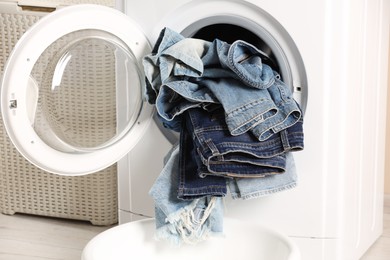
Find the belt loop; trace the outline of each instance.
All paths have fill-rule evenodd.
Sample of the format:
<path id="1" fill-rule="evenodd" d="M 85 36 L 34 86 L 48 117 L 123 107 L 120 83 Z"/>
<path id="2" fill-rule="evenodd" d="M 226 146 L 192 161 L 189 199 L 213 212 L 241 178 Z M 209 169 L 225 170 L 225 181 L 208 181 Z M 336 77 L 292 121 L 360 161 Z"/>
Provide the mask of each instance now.
<path id="1" fill-rule="evenodd" d="M 207 145 L 211 151 L 213 156 L 217 156 L 216 157 L 218 161 L 223 161 L 223 156 L 221 155 L 220 154 L 219 150 L 217 148 L 214 143 L 213 143 L 211 139 L 207 139 L 206 142 Z"/>
<path id="2" fill-rule="evenodd" d="M 290 149 L 291 151 L 291 147 L 289 143 L 288 134 L 287 130 L 282 130 L 281 132 L 280 130 L 280 135 L 283 147 L 285 152 L 289 151 Z"/>

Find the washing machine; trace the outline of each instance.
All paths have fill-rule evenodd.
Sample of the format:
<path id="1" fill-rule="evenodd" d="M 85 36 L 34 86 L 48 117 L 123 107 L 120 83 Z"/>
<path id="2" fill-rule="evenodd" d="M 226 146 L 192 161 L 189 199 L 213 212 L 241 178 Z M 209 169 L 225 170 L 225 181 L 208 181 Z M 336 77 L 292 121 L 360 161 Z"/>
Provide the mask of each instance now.
<path id="1" fill-rule="evenodd" d="M 319 1 L 251 0 L 144 0 L 140 1 L 117 1 L 116 9 L 88 5 L 60 8 L 40 21 L 23 36 L 14 49 L 4 71 L 1 93 L 1 107 L 5 127 L 12 141 L 21 154 L 34 164 L 50 172 L 66 175 L 90 174 L 118 161 L 119 207 L 120 224 L 154 215 L 153 201 L 147 193 L 163 166 L 163 158 L 178 136 L 162 127 L 156 117 L 154 108 L 143 100 L 144 79 L 141 62 L 143 56 L 149 54 L 161 30 L 168 27 L 186 36 L 210 40 L 217 37 L 229 42 L 238 39 L 249 41 L 268 54 L 275 63 L 284 82 L 290 86 L 294 96 L 304 112 L 305 150 L 294 154 L 298 177 L 298 187 L 266 197 L 243 201 L 226 198 L 226 216 L 248 222 L 257 222 L 278 230 L 294 239 L 300 248 L 303 259 L 340 260 L 359 259 L 382 232 L 387 70 L 390 1 L 386 0 L 356 0 L 352 1 L 324 0 Z M 72 64 L 82 62 L 84 55 L 97 55 L 97 62 L 107 62 L 106 70 L 114 76 L 107 85 L 107 91 L 94 100 L 93 107 L 85 107 L 92 99 L 86 92 L 93 91 L 93 81 L 102 79 L 88 77 L 88 69 L 94 70 L 94 64 L 86 64 L 84 83 L 75 86 L 68 85 Z M 105 123 L 99 116 L 101 109 L 112 109 L 116 115 L 116 133 L 108 133 L 97 140 L 85 141 L 95 131 L 104 131 Z M 82 129 L 83 121 L 72 122 L 66 114 L 81 113 L 86 109 L 95 109 L 96 117 L 86 116 L 85 120 L 96 121 L 92 126 Z M 48 66 L 39 82 L 33 76 L 34 66 L 39 61 L 46 61 Z M 116 103 L 107 108 L 100 105 L 105 98 L 112 98 Z"/>

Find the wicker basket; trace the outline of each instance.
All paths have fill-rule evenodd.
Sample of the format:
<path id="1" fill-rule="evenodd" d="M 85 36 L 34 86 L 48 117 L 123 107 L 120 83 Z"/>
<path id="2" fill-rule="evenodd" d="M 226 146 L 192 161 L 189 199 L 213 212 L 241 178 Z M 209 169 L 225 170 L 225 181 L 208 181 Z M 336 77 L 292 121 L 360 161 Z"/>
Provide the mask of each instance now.
<path id="1" fill-rule="evenodd" d="M 110 225 L 118 222 L 117 179 L 117 167 L 114 165 L 94 174 L 84 176 L 70 177 L 56 175 L 44 171 L 34 166 L 21 156 L 8 138 L 1 119 L 0 121 L 0 211 L 5 214 L 23 213 L 90 221 L 93 225 Z M 9 13 L 0 10 L 0 74 L 3 70 L 6 60 L 17 41 L 25 31 L 39 19 L 44 13 L 27 12 Z M 99 104 L 99 107 L 107 105 L 108 109 L 103 109 L 98 120 L 94 119 L 91 124 L 101 123 L 105 125 L 103 133 L 94 133 L 94 135 L 106 135 L 115 130 L 116 110 L 111 108 L 115 105 L 115 96 L 113 102 L 108 104 Z M 105 77 L 100 84 L 93 86 L 95 90 L 90 92 L 92 96 L 86 100 L 102 100 L 93 95 L 107 95 L 106 87 L 114 77 L 114 71 L 110 77 Z M 64 5 L 83 3 L 95 3 L 110 6 L 114 6 L 114 0 L 65 0 L 61 1 L 45 1 L 52 3 L 57 2 Z M 42 77 L 45 69 L 40 69 L 39 64 L 34 69 L 35 77 Z M 76 88 L 80 70 L 75 70 L 75 74 L 70 77 Z M 91 140 L 107 137 L 94 137 L 92 133 L 87 133 L 89 138 L 85 138 L 85 142 L 90 142 L 86 145 L 92 145 Z M 98 65 L 99 61 L 94 59 L 93 54 L 84 59 Z M 95 73 L 101 77 L 101 73 L 97 67 L 96 72 L 89 72 L 89 75 Z M 79 113 L 73 110 L 71 114 L 77 117 Z M 84 107 L 80 107 L 84 113 L 89 110 Z M 60 95 L 65 97 L 70 94 L 75 92 L 71 92 Z M 88 122 L 83 121 L 83 127 L 88 126 Z M 84 140 L 81 134 L 75 133 L 81 137 L 80 143 Z M 84 101 L 85 106 L 94 105 Z M 72 118 L 72 122 L 77 122 L 78 118 Z M 63 104 L 67 104 L 68 100 L 62 100 Z M 85 132 L 85 129 L 79 129 L 80 133 Z M 61 99 L 52 101 L 60 103 Z M 28 0 L 22 3 L 28 5 Z M 84 114 L 80 120 L 85 120 Z M 105 59 L 103 66 L 108 63 Z M 90 109 L 91 113 L 96 110 Z M 106 96 L 103 100 L 108 100 Z"/>

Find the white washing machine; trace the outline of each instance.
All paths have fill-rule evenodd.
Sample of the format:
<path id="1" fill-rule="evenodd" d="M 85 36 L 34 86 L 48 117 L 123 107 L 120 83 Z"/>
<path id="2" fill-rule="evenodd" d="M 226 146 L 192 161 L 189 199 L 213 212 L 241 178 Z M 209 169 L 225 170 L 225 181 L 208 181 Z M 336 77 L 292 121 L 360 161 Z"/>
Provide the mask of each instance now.
<path id="1" fill-rule="evenodd" d="M 384 152 L 386 105 L 386 91 L 390 4 L 388 0 L 353 0 L 348 1 L 330 0 L 313 1 L 257 0 L 164 0 L 144 0 L 140 1 L 117 1 L 117 8 L 127 15 L 105 7 L 81 6 L 65 8 L 45 17 L 23 36 L 10 57 L 2 82 L 1 107 L 5 126 L 12 141 L 24 156 L 39 167 L 58 174 L 75 175 L 91 173 L 118 161 L 120 223 L 153 215 L 154 207 L 147 193 L 162 168 L 162 159 L 178 136 L 162 129 L 154 118 L 154 108 L 142 101 L 143 74 L 140 61 L 144 55 L 149 53 L 162 28 L 167 26 L 189 37 L 212 38 L 216 35 L 228 41 L 244 37 L 268 53 L 276 62 L 284 81 L 291 86 L 295 98 L 301 105 L 305 113 L 305 150 L 294 155 L 300 183 L 297 188 L 264 198 L 245 201 L 226 199 L 226 216 L 246 221 L 259 222 L 278 230 L 293 238 L 300 247 L 303 259 L 340 260 L 358 259 L 382 232 Z M 101 58 L 97 62 L 107 61 L 107 70 L 111 70 L 115 77 L 106 94 L 101 95 L 104 101 L 110 94 L 115 102 L 113 108 L 117 116 L 115 133 L 105 135 L 91 143 L 82 142 L 78 136 L 105 127 L 98 124 L 91 130 L 72 131 L 80 122 L 67 122 L 64 109 L 77 113 L 83 113 L 84 91 L 91 91 L 91 87 L 79 87 L 75 90 L 65 84 L 69 80 L 66 72 L 71 65 L 80 61 L 90 51 Z M 39 83 L 33 76 L 34 64 L 43 59 L 48 61 L 47 72 Z M 63 94 L 71 97 L 64 105 L 58 101 Z M 93 102 L 98 116 L 102 99 Z M 86 83 L 97 79 L 90 79 L 86 70 Z"/>

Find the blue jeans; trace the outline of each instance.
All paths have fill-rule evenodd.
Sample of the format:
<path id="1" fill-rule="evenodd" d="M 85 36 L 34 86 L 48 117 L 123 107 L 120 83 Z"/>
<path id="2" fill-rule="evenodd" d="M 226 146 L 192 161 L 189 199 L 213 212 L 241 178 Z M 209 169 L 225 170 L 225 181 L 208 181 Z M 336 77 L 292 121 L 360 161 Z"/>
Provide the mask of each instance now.
<path id="1" fill-rule="evenodd" d="M 196 243 L 204 240 L 213 235 L 219 235 L 223 233 L 223 201 L 221 197 L 207 196 L 202 197 L 191 200 L 184 200 L 178 199 L 177 189 L 179 177 L 179 146 L 174 146 L 166 157 L 164 168 L 149 192 L 155 203 L 156 237 L 161 240 L 166 240 L 176 245 L 184 243 Z M 268 195 L 295 187 L 297 178 L 295 166 L 292 153 L 287 153 L 287 171 L 283 174 L 274 175 L 263 178 L 237 178 L 227 179 L 228 186 L 233 199 L 249 199 Z"/>
<path id="2" fill-rule="evenodd" d="M 204 177 L 204 169 L 199 167 L 203 164 L 198 161 L 199 156 L 198 155 L 192 139 L 191 134 L 187 129 L 185 120 L 183 122 L 180 137 L 180 146 L 179 173 L 178 194 L 178 198 L 188 200 L 210 195 L 213 196 L 225 196 L 227 192 L 226 181 L 224 178 L 216 176 L 210 176 Z"/>
<path id="3" fill-rule="evenodd" d="M 251 45 L 242 41 L 237 41 L 230 45 L 219 40 L 208 42 L 202 40 L 188 39 L 166 28 L 162 32 L 152 54 L 143 59 L 146 78 L 146 94 L 149 102 L 156 104 L 158 115 L 166 127 L 181 132 L 180 148 L 174 147 L 167 157 L 164 168 L 149 192 L 155 202 L 157 237 L 170 240 L 177 244 L 182 242 L 195 243 L 204 239 L 211 234 L 222 233 L 222 199 L 229 189 L 234 199 L 247 199 L 263 196 L 294 187 L 297 179 L 293 157 L 290 152 L 303 149 L 303 122 L 301 110 L 293 98 L 289 87 L 280 80 L 280 76 L 267 65 L 262 63 L 265 54 Z"/>
<path id="4" fill-rule="evenodd" d="M 166 157 L 164 168 L 149 192 L 153 199 L 155 204 L 156 232 L 156 236 L 158 239 L 171 241 L 174 245 L 179 245 L 184 242 L 187 243 L 196 243 L 206 239 L 212 235 L 217 235 L 223 233 L 223 203 L 221 197 L 204 196 L 193 200 L 178 200 L 177 191 L 179 176 L 179 146 L 174 146 Z"/>
<path id="5" fill-rule="evenodd" d="M 267 196 L 272 194 L 291 189 L 297 186 L 297 176 L 293 153 L 289 152 L 286 155 L 286 172 L 282 174 L 277 174 L 269 175 L 263 178 L 237 178 L 227 179 L 227 184 L 229 188 L 230 193 L 233 199 L 250 199 Z"/>
<path id="6" fill-rule="evenodd" d="M 264 193 L 264 184 L 267 190 L 272 190 L 270 179 L 275 180 L 275 189 L 280 189 L 281 186 L 291 186 L 291 179 L 294 179 L 295 170 L 289 169 L 293 163 L 286 160 L 287 152 L 296 151 L 303 149 L 303 139 L 302 124 L 298 123 L 263 142 L 257 141 L 251 133 L 246 133 L 239 136 L 231 136 L 224 121 L 223 110 L 218 107 L 211 111 L 206 111 L 202 109 L 193 109 L 186 111 L 180 137 L 180 169 L 178 195 L 179 199 L 193 199 L 208 195 L 217 196 L 225 196 L 227 192 L 226 187 L 226 180 L 232 186 L 231 178 L 244 179 L 249 176 L 251 181 L 238 181 L 244 194 L 246 189 L 252 192 L 257 189 L 258 194 Z M 254 177 L 260 178 L 256 182 Z"/>
<path id="7" fill-rule="evenodd" d="M 156 104 L 156 108 L 166 127 L 179 131 L 177 121 L 182 121 L 182 113 L 191 108 L 204 107 L 210 104 L 221 104 L 225 111 L 226 121 L 231 135 L 239 135 L 248 131 L 254 131 L 255 136 L 260 140 L 265 140 L 275 133 L 291 126 L 301 118 L 301 110 L 293 99 L 289 87 L 279 80 L 278 74 L 272 71 L 271 67 L 261 62 L 265 54 L 251 45 L 242 41 L 237 41 L 231 44 L 217 40 L 210 42 L 194 39 L 187 39 L 167 28 L 163 30 L 152 54 L 145 57 L 143 61 L 146 78 L 146 91 L 148 102 Z"/>
<path id="8" fill-rule="evenodd" d="M 186 129 L 192 137 L 194 145 L 197 151 L 193 158 L 197 162 L 198 170 L 201 175 L 207 175 L 227 177 L 263 177 L 272 174 L 282 173 L 286 171 L 286 152 L 293 151 L 298 151 L 304 149 L 303 124 L 301 120 L 292 126 L 274 135 L 266 141 L 258 141 L 252 133 L 245 133 L 238 136 L 231 136 L 224 120 L 224 111 L 218 107 L 211 111 L 207 111 L 203 109 L 189 109 L 185 115 Z"/>

